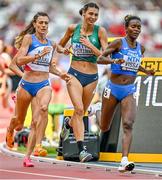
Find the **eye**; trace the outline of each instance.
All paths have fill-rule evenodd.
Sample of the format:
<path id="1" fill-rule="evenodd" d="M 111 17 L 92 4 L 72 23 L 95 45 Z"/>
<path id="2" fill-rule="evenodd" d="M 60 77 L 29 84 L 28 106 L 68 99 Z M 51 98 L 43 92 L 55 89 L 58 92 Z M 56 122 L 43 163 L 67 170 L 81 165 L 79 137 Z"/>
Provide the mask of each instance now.
<path id="1" fill-rule="evenodd" d="M 93 15 L 93 12 L 90 12 L 89 15 Z"/>
<path id="2" fill-rule="evenodd" d="M 141 26 L 136 27 L 139 29 L 141 29 Z"/>

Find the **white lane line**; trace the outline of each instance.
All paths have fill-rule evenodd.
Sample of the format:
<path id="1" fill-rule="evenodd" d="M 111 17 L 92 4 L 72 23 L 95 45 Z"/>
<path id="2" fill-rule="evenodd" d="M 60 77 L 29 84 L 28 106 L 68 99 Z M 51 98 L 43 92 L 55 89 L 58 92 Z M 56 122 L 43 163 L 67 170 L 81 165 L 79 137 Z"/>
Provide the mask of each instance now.
<path id="1" fill-rule="evenodd" d="M 97 168 L 103 168 L 105 171 L 105 169 L 109 169 L 111 171 L 113 169 L 118 169 L 118 167 L 117 167 L 112 164 L 113 165 L 98 164 L 94 164 L 84 163 L 68 161 L 53 159 L 55 158 L 49 158 L 39 157 L 31 156 L 32 159 L 35 160 L 43 162 L 60 164 L 65 165 L 69 165 L 79 167 L 88 168 L 86 167 Z M 0 151 L 5 154 L 11 156 L 13 156 L 23 158 L 25 155 L 21 153 L 16 152 L 6 149 L 5 143 L 0 143 Z M 133 172 L 136 173 L 145 174 L 158 175 L 162 176 L 162 171 L 158 170 L 145 169 L 139 168 L 135 168 Z"/>
<path id="2" fill-rule="evenodd" d="M 8 170 L 4 169 L 0 169 L 1 172 L 15 173 L 20 174 L 32 175 L 36 176 L 49 177 L 58 178 L 63 179 L 78 180 L 89 180 L 87 179 L 77 178 L 73 177 L 63 176 L 49 175 L 45 174 L 33 173 L 20 171 Z"/>

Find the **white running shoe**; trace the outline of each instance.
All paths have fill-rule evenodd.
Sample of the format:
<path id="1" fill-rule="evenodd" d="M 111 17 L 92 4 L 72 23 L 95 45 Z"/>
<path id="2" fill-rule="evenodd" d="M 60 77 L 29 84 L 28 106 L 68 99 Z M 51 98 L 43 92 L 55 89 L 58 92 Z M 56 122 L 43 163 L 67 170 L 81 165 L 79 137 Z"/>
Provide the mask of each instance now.
<path id="1" fill-rule="evenodd" d="M 100 102 L 95 103 L 97 104 L 93 104 L 89 107 L 88 112 L 89 117 L 90 116 L 95 115 L 98 110 L 101 110 L 102 103 Z"/>
<path id="2" fill-rule="evenodd" d="M 132 171 L 133 170 L 135 166 L 134 162 L 125 161 L 127 162 L 120 163 L 118 170 L 118 171 L 123 173 L 124 172 Z"/>

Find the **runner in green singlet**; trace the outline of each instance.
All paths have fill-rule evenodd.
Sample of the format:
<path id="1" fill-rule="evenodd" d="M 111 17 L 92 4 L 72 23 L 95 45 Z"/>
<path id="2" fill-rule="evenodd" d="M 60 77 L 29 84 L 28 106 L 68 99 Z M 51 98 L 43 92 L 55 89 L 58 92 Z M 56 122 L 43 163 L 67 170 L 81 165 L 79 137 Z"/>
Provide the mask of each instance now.
<path id="1" fill-rule="evenodd" d="M 68 91 L 74 108 L 74 113 L 71 119 L 66 119 L 64 123 L 63 129 L 61 133 L 61 136 L 64 140 L 67 139 L 70 131 L 70 127 L 72 127 L 77 143 L 78 148 L 79 152 L 79 157 L 81 162 L 85 162 L 89 161 L 93 158 L 91 154 L 86 150 L 83 143 L 84 139 L 84 128 L 83 117 L 94 95 L 94 92 L 98 81 L 97 58 L 107 46 L 107 39 L 106 30 L 102 27 L 95 25 L 95 23 L 98 19 L 99 9 L 98 5 L 94 3 L 87 3 L 79 12 L 82 17 L 82 22 L 79 24 L 73 24 L 68 27 L 66 32 L 62 39 L 61 39 L 59 43 L 60 47 L 62 47 L 62 51 L 57 51 L 65 54 L 69 54 L 69 48 L 64 48 L 71 37 L 71 43 L 73 52 L 71 65 L 68 72 L 72 77 L 71 82 L 67 86 Z M 112 63 L 111 59 L 109 63 Z"/>

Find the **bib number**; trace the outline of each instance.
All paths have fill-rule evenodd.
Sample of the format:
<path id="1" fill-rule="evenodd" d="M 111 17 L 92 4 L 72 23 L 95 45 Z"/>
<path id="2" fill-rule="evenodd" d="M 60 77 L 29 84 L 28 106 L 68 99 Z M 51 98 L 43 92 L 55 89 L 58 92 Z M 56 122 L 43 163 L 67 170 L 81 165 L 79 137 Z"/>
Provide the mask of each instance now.
<path id="1" fill-rule="evenodd" d="M 106 87 L 105 88 L 103 94 L 104 97 L 108 99 L 109 99 L 111 93 L 111 89 Z"/>
<path id="2" fill-rule="evenodd" d="M 122 64 L 121 63 L 122 70 L 133 71 L 133 72 L 137 72 L 140 65 L 140 58 L 135 57 L 131 57 L 130 55 L 130 57 L 126 55 L 123 55 L 123 59 L 126 61 Z"/>

